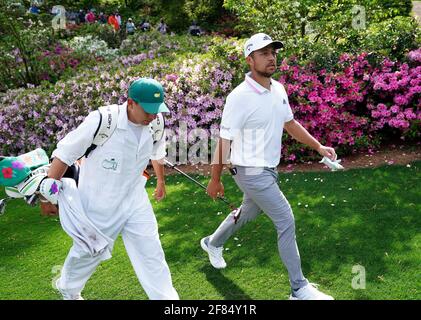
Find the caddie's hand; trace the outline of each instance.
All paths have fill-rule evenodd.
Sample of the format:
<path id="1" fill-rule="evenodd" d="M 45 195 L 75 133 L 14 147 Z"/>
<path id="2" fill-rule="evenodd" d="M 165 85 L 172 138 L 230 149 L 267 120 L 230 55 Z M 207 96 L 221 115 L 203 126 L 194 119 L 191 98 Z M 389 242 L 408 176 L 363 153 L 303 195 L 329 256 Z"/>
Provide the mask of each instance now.
<path id="1" fill-rule="evenodd" d="M 330 147 L 328 147 L 321 145 L 317 151 L 318 151 L 320 155 L 328 157 L 330 160 L 335 161 L 337 157 L 336 153 L 334 149 Z"/>
<path id="2" fill-rule="evenodd" d="M 58 215 L 58 207 L 49 202 L 41 202 L 46 200 L 45 199 L 41 199 L 40 204 L 41 214 L 44 216 L 54 216 Z"/>
<path id="3" fill-rule="evenodd" d="M 158 181 L 157 186 L 154 192 L 154 196 L 157 201 L 160 201 L 165 198 L 166 194 L 165 183 L 163 182 L 159 182 Z"/>
<path id="4" fill-rule="evenodd" d="M 218 181 L 210 180 L 207 187 L 207 193 L 211 198 L 215 200 L 218 196 L 223 197 L 224 195 L 224 187 L 221 181 Z"/>

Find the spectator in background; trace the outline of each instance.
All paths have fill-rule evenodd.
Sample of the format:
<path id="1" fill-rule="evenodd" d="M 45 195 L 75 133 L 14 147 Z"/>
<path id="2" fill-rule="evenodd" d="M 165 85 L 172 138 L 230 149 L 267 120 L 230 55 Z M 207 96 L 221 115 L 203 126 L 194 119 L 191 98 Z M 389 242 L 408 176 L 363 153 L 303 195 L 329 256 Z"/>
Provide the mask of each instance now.
<path id="1" fill-rule="evenodd" d="M 142 30 L 144 32 L 149 31 L 151 27 L 149 22 L 145 19 L 143 19 L 143 20 L 139 27 L 141 31 Z"/>
<path id="2" fill-rule="evenodd" d="M 106 24 L 107 22 L 107 16 L 102 12 L 101 11 L 98 19 L 101 24 Z"/>
<path id="3" fill-rule="evenodd" d="M 119 31 L 120 27 L 120 26 L 117 19 L 114 14 L 110 14 L 108 18 L 108 25 L 109 23 L 113 27 L 116 32 Z"/>
<path id="4" fill-rule="evenodd" d="M 77 24 L 78 13 L 74 11 L 69 11 L 71 12 L 66 11 L 66 18 L 68 19 L 69 23 L 73 25 Z"/>
<path id="5" fill-rule="evenodd" d="M 120 28 L 122 24 L 122 22 L 121 17 L 117 11 L 115 14 L 115 18 L 117 19 L 119 26 Z"/>
<path id="6" fill-rule="evenodd" d="M 83 10 L 81 8 L 78 15 L 79 24 L 85 23 L 85 14 Z"/>
<path id="7" fill-rule="evenodd" d="M 134 34 L 134 32 L 136 29 L 135 25 L 132 20 L 133 19 L 129 18 L 126 24 L 126 33 L 132 35 L 130 34 Z"/>
<path id="8" fill-rule="evenodd" d="M 88 23 L 94 23 L 96 21 L 96 17 L 93 11 L 94 10 L 91 10 L 86 14 L 85 19 Z"/>
<path id="9" fill-rule="evenodd" d="M 29 13 L 35 14 L 39 14 L 40 12 L 40 11 L 36 3 L 34 3 L 34 5 L 33 3 L 29 9 Z"/>
<path id="10" fill-rule="evenodd" d="M 196 21 L 193 21 L 192 25 L 189 27 L 188 32 L 190 35 L 195 36 L 200 36 L 202 33 L 202 31 L 200 27 L 198 26 Z"/>
<path id="11" fill-rule="evenodd" d="M 166 34 L 168 31 L 168 27 L 164 21 L 164 19 L 161 19 L 161 20 L 157 28 L 158 31 L 162 34 Z"/>

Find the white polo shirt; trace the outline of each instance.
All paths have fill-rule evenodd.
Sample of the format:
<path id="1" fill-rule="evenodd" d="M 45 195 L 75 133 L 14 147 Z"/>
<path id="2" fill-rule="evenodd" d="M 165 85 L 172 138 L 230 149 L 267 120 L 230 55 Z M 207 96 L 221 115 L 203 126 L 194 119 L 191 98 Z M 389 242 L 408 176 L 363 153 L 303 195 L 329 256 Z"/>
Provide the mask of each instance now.
<path id="1" fill-rule="evenodd" d="M 287 94 L 282 84 L 271 79 L 271 90 L 265 88 L 251 78 L 251 72 L 245 75 L 245 80 L 228 95 L 223 112 L 220 131 L 220 137 L 232 141 L 230 161 L 234 165 L 252 167 L 275 167 L 279 164 L 281 153 L 283 128 L 285 122 L 293 120 L 293 114 L 289 104 Z"/>

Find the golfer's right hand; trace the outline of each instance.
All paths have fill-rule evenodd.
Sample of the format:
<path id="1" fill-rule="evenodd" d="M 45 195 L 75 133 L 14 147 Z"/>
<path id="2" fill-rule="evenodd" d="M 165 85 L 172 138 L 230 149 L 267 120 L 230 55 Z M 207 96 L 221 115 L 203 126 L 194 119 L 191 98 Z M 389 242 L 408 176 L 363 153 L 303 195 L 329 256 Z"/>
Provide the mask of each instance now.
<path id="1" fill-rule="evenodd" d="M 207 193 L 211 198 L 215 200 L 218 196 L 223 197 L 224 195 L 224 187 L 221 181 L 210 180 L 207 187 Z"/>
<path id="2" fill-rule="evenodd" d="M 58 210 L 57 206 L 49 202 L 40 202 L 41 215 L 46 216 L 54 216 L 58 215 Z"/>

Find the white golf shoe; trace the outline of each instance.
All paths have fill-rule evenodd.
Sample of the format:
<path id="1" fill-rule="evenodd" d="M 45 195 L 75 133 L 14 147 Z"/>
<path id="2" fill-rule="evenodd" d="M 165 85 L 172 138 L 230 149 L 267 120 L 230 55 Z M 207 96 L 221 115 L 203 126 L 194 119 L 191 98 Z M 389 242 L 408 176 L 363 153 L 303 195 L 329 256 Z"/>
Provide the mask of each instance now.
<path id="1" fill-rule="evenodd" d="M 304 287 L 301 288 L 297 290 L 293 290 L 291 295 L 290 296 L 289 300 L 334 300 L 334 298 L 333 297 L 323 293 L 316 288 L 316 284 L 309 283 Z"/>
<path id="2" fill-rule="evenodd" d="M 58 278 L 55 283 L 55 288 L 60 292 L 63 297 L 63 300 L 84 300 L 80 293 L 76 294 L 71 294 L 60 288 L 59 283 L 60 285 L 60 278 Z"/>
<path id="3" fill-rule="evenodd" d="M 223 247 L 215 247 L 209 244 L 209 236 L 202 238 L 200 242 L 202 249 L 208 253 L 209 259 L 212 266 L 217 269 L 222 269 L 226 267 L 226 263 L 222 255 L 223 249 Z"/>

